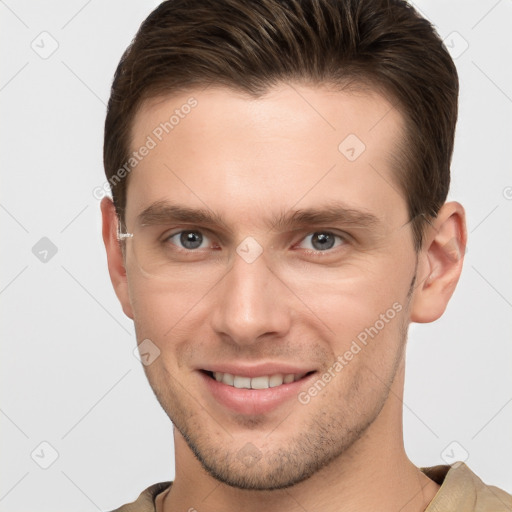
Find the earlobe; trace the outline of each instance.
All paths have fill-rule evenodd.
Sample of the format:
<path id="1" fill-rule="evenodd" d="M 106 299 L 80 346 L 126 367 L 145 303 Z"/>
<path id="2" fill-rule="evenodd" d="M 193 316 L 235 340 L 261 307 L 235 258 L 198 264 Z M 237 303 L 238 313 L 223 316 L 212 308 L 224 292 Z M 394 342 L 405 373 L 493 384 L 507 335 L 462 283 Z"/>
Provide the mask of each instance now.
<path id="1" fill-rule="evenodd" d="M 461 273 L 467 239 L 464 208 L 457 202 L 444 203 L 436 218 L 427 229 L 423 246 L 419 258 L 419 269 L 417 286 L 414 292 L 411 310 L 411 322 L 426 323 L 437 320 L 443 313 L 455 289 Z"/>
<path id="2" fill-rule="evenodd" d="M 107 255 L 108 268 L 112 284 L 124 312 L 129 318 L 133 319 L 133 313 L 130 300 L 123 254 L 117 237 L 118 229 L 118 219 L 113 202 L 109 197 L 104 197 L 101 202 L 102 222 L 102 235 Z"/>

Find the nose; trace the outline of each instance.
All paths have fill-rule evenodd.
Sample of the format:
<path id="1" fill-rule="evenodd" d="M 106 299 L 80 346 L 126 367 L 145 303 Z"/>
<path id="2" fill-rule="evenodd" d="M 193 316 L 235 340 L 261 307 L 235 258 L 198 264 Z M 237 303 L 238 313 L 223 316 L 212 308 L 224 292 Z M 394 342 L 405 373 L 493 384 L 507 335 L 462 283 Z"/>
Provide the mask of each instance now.
<path id="1" fill-rule="evenodd" d="M 291 322 L 289 296 L 285 287 L 268 266 L 263 256 L 249 264 L 237 255 L 229 271 L 216 289 L 215 304 L 215 309 L 211 318 L 213 330 L 219 335 L 229 338 L 231 342 L 241 346 L 253 344 L 270 337 L 281 337 L 289 333 Z"/>

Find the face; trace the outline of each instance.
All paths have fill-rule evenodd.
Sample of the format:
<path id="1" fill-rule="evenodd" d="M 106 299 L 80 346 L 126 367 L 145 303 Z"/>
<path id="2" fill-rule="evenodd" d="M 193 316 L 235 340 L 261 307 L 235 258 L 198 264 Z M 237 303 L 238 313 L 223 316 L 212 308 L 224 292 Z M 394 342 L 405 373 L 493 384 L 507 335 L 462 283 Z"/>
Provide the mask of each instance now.
<path id="1" fill-rule="evenodd" d="M 132 150 L 152 146 L 129 174 L 125 228 L 135 236 L 124 240 L 128 295 L 124 307 L 134 319 L 138 343 L 146 341 L 158 357 L 144 368 L 156 396 L 193 453 L 213 476 L 229 485 L 249 489 L 282 488 L 304 480 L 349 449 L 376 420 L 385 403 L 404 349 L 412 288 L 417 262 L 405 199 L 393 176 L 390 160 L 402 128 L 402 117 L 385 98 L 375 93 L 351 93 L 282 84 L 257 99 L 222 88 L 208 88 L 145 103 L 134 122 Z"/>

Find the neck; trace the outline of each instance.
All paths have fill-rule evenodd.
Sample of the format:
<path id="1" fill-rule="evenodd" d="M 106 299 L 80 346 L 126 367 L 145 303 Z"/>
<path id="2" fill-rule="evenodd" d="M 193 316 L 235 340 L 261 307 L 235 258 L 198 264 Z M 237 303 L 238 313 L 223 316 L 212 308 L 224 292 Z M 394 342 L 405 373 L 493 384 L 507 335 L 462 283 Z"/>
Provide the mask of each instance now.
<path id="1" fill-rule="evenodd" d="M 206 472 L 195 457 L 179 432 L 175 432 L 176 478 L 169 492 L 158 497 L 157 510 L 167 512 L 174 510 L 196 510 L 200 512 L 235 511 L 255 512 L 263 509 L 269 512 L 302 512 L 306 510 L 321 510 L 325 512 L 349 512 L 363 510 L 378 510 L 382 512 L 420 512 L 424 511 L 440 487 L 425 475 L 407 459 L 403 444 L 402 421 L 402 400 L 404 370 L 403 365 L 398 371 L 385 405 L 376 419 L 356 442 L 344 453 L 310 478 L 289 488 L 271 491 L 256 491 L 236 489 L 219 482 Z"/>

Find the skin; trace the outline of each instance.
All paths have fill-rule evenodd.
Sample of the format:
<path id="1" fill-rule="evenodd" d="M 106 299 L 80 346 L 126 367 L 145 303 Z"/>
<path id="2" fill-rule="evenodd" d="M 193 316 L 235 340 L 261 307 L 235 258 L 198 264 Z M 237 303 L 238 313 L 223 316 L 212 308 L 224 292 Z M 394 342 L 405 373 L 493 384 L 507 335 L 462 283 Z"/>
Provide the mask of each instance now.
<path id="1" fill-rule="evenodd" d="M 456 202 L 446 203 L 427 230 L 421 252 L 415 252 L 405 197 L 394 177 L 389 158 L 402 133 L 403 118 L 387 99 L 374 92 L 335 91 L 317 86 L 279 84 L 257 99 L 219 86 L 144 102 L 134 121 L 132 147 L 139 148 L 156 127 L 193 95 L 199 104 L 130 172 L 127 194 L 126 229 L 136 235 L 124 242 L 124 256 L 117 241 L 117 218 L 110 198 L 102 200 L 103 234 L 111 279 L 125 314 L 134 320 L 138 344 L 148 338 L 160 349 L 160 355 L 144 369 L 156 396 L 174 424 L 176 476 L 170 491 L 158 495 L 157 510 L 244 511 L 340 510 L 423 511 L 440 488 L 409 461 L 403 447 L 402 408 L 406 335 L 409 322 L 432 322 L 442 315 L 461 273 L 466 237 L 464 209 Z M 401 310 L 305 405 L 295 397 L 262 414 L 237 413 L 215 401 L 198 370 L 219 363 L 245 364 L 274 362 L 305 366 L 321 376 L 366 328 L 374 325 L 395 303 Z M 175 236 L 169 254 L 169 278 L 157 278 L 139 250 L 144 237 L 176 232 L 200 228 L 208 238 L 199 249 L 186 251 Z M 207 227 L 182 221 L 150 228 L 138 226 L 137 215 L 158 200 L 197 209 L 207 209 L 223 219 L 223 223 Z M 367 225 L 338 221 L 327 224 L 277 225 L 266 220 L 301 210 L 320 210 L 335 203 L 373 216 L 375 221 Z M 337 148 L 348 134 L 355 134 L 367 147 L 355 161 L 349 161 Z M 250 264 L 235 251 L 246 237 L 254 237 L 264 252 Z M 332 249 L 319 250 L 311 234 L 321 232 L 339 235 Z M 249 443 L 259 456 L 250 466 L 240 458 Z M 299 388 L 307 393 L 312 381 Z"/>

